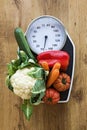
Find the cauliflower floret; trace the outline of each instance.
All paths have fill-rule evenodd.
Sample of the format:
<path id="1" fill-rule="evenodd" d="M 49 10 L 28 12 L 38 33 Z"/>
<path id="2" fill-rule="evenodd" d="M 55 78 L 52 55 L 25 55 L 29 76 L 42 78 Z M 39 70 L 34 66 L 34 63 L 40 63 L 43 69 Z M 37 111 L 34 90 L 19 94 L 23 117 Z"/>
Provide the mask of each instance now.
<path id="1" fill-rule="evenodd" d="M 29 68 L 25 68 L 21 70 L 17 70 L 15 74 L 13 75 L 12 76 L 10 80 L 13 88 L 14 93 L 23 99 L 30 99 L 31 95 L 31 91 L 36 81 L 36 79 L 29 76 L 28 73 L 32 71 L 34 69 L 32 66 L 31 68 L 27 69 Z"/>

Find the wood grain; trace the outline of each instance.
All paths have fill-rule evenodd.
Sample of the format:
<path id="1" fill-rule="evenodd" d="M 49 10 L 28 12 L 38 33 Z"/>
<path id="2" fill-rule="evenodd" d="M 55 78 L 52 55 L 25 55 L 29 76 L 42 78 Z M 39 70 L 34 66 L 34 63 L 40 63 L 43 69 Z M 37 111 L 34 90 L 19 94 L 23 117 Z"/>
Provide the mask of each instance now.
<path id="1" fill-rule="evenodd" d="M 0 130 L 87 130 L 87 1 L 85 0 L 31 0 L 0 0 Z M 23 28 L 24 32 L 31 21 L 33 19 L 41 15 L 46 15 L 44 14 L 52 15 L 58 18 L 63 22 L 71 37 L 75 44 L 76 50 L 76 58 L 75 71 L 73 87 L 70 100 L 68 103 L 62 104 L 58 104 L 53 106 L 49 106 L 44 104 L 39 105 L 34 108 L 34 111 L 32 116 L 30 122 L 26 121 L 26 120 L 23 114 L 20 110 L 20 105 L 23 101 L 18 97 L 8 90 L 5 84 L 6 70 L 6 65 L 11 59 L 15 59 L 16 58 L 16 54 L 17 46 L 14 36 L 14 28 L 19 26 Z"/>

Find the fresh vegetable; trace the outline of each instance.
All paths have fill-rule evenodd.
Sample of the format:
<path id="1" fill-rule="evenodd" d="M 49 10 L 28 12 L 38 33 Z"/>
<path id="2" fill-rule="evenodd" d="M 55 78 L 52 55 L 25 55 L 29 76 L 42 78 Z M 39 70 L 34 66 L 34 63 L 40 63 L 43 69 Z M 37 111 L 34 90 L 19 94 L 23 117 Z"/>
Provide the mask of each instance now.
<path id="1" fill-rule="evenodd" d="M 30 99 L 32 92 L 32 90 L 34 86 L 37 79 L 30 76 L 28 74 L 32 72 L 33 70 L 34 72 L 34 67 L 30 67 L 32 68 L 26 68 L 17 70 L 15 73 L 15 74 L 12 75 L 10 79 L 11 84 L 13 87 L 13 89 L 14 93 L 23 99 Z"/>
<path id="2" fill-rule="evenodd" d="M 57 62 L 53 65 L 53 67 L 51 72 L 55 70 L 56 69 L 58 69 L 59 70 L 61 66 L 61 64 Z"/>
<path id="3" fill-rule="evenodd" d="M 45 69 L 43 70 L 49 71 L 49 67 L 47 62 L 46 61 L 43 61 L 43 63 L 42 61 L 40 65 Z"/>
<path id="4" fill-rule="evenodd" d="M 6 80 L 7 85 L 10 90 L 13 91 L 13 92 L 24 100 L 24 102 L 21 107 L 25 115 L 28 120 L 30 119 L 32 113 L 32 109 L 33 105 L 37 105 L 42 102 L 41 101 L 44 95 L 45 95 L 46 87 L 45 83 L 46 77 L 46 73 L 44 69 L 38 65 L 37 64 L 33 59 L 29 59 L 29 58 L 26 54 L 25 52 L 21 51 L 19 51 L 18 54 L 18 58 L 16 60 L 12 60 L 11 63 L 8 64 L 8 74 Z M 26 103 L 25 101 L 26 99 Z"/>
<path id="5" fill-rule="evenodd" d="M 49 76 L 48 78 L 46 87 L 49 88 L 54 82 L 57 78 L 59 74 L 59 70 L 56 69 L 53 71 L 52 72 Z"/>
<path id="6" fill-rule="evenodd" d="M 45 80 L 44 82 L 45 77 L 45 73 L 43 69 L 38 67 L 28 67 L 30 66 L 26 67 L 22 69 L 18 69 L 10 78 L 10 82 L 13 88 L 13 92 L 17 95 L 21 97 L 23 99 L 29 99 L 34 95 L 32 94 L 36 95 L 42 93 L 40 92 L 45 92 L 46 87 L 45 86 Z"/>
<path id="7" fill-rule="evenodd" d="M 69 61 L 70 57 L 68 53 L 64 51 L 61 51 L 56 50 L 52 51 L 48 51 L 40 53 L 37 57 L 37 59 L 40 64 L 44 61 L 48 63 L 49 67 L 52 68 L 55 63 L 58 62 L 61 64 L 61 69 L 65 71 L 67 68 L 69 64 Z"/>
<path id="8" fill-rule="evenodd" d="M 59 75 L 60 63 L 55 63 L 51 71 L 48 76 L 46 87 L 49 88 L 54 82 L 58 77 Z"/>
<path id="9" fill-rule="evenodd" d="M 33 93 L 32 97 L 30 99 L 30 103 L 33 105 L 39 105 L 41 103 L 42 99 L 45 94 L 44 91 L 37 94 L 36 92 L 35 94 Z"/>
<path id="10" fill-rule="evenodd" d="M 60 96 L 59 92 L 58 92 L 53 88 L 48 88 L 45 93 L 45 96 L 43 98 L 43 102 L 47 104 L 54 104 L 58 103 L 59 99 L 60 101 Z"/>
<path id="11" fill-rule="evenodd" d="M 69 64 L 69 60 L 70 58 L 68 53 L 64 51 L 47 51 L 40 54 L 36 57 L 31 50 L 28 43 L 26 38 L 21 28 L 16 28 L 14 32 L 16 40 L 18 44 L 19 48 L 17 54 L 18 54 L 17 59 L 11 61 L 8 65 L 8 72 L 6 80 L 6 83 L 9 89 L 17 95 L 23 99 L 23 104 L 21 105 L 21 109 L 25 115 L 26 119 L 29 120 L 33 112 L 33 106 L 36 105 L 40 104 L 42 101 L 42 100 L 47 104 L 57 104 L 60 99 L 60 93 L 58 92 L 64 91 L 68 89 L 70 85 L 70 76 L 65 73 L 60 73 L 60 69 L 64 72 L 67 68 Z"/>
<path id="12" fill-rule="evenodd" d="M 70 76 L 67 74 L 62 72 L 53 84 L 53 86 L 56 90 L 60 92 L 63 91 L 67 90 L 70 86 Z"/>
<path id="13" fill-rule="evenodd" d="M 19 27 L 14 30 L 15 37 L 19 47 L 19 49 L 24 51 L 28 56 L 30 58 L 36 61 L 36 60 L 30 49 L 29 44 L 28 44 L 23 32 L 21 28 L 19 28 Z"/>
<path id="14" fill-rule="evenodd" d="M 30 120 L 31 117 L 33 112 L 33 107 L 30 103 L 29 100 L 24 100 L 24 102 L 21 106 L 21 108 L 24 113 L 27 120 Z"/>

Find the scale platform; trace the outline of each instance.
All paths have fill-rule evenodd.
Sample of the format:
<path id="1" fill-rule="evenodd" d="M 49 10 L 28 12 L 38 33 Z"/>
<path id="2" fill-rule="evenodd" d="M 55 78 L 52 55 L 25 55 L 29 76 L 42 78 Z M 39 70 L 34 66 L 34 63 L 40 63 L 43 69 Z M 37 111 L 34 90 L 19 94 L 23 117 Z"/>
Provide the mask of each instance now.
<path id="1" fill-rule="evenodd" d="M 69 89 L 65 91 L 60 93 L 60 98 L 61 96 L 59 103 L 69 102 L 67 101 L 69 101 L 72 88 L 73 84 L 74 73 L 75 63 L 75 48 L 74 44 L 69 35 L 67 31 L 67 39 L 65 45 L 62 50 L 63 50 L 69 53 L 70 57 L 70 62 L 67 70 L 66 73 L 70 75 L 71 79 L 70 89 L 69 87 Z"/>
<path id="2" fill-rule="evenodd" d="M 70 56 L 70 62 L 67 70 L 66 73 L 70 76 L 71 80 L 70 88 L 67 90 L 63 92 L 60 92 L 60 99 L 59 103 L 64 103 L 69 101 L 70 96 L 72 88 L 74 74 L 75 60 L 75 48 L 74 44 L 69 35 L 64 26 L 60 20 L 52 16 L 46 15 L 42 16 L 41 16 L 33 20 L 29 25 L 25 33 L 25 35 L 32 51 L 35 52 L 37 53 L 35 54 L 39 54 L 42 48 L 40 48 L 41 44 L 43 40 L 44 39 L 40 39 L 40 37 L 45 36 L 45 43 L 43 42 L 45 45 L 46 43 L 46 38 L 48 35 L 50 42 L 50 43 L 55 42 L 51 40 L 53 39 L 52 38 L 54 38 L 54 40 L 56 40 L 56 37 L 53 37 L 54 35 L 55 34 L 57 33 L 57 36 L 59 32 L 60 33 L 59 36 L 60 39 L 59 40 L 58 38 L 59 42 L 60 43 L 55 43 L 56 45 L 58 44 L 58 46 L 62 44 L 63 45 L 59 47 L 58 50 L 63 50 L 67 52 Z M 53 46 L 48 44 L 47 47 L 48 50 L 50 45 L 51 46 Z M 37 41 L 37 43 L 33 43 L 35 42 Z M 53 49 L 55 50 L 55 46 Z M 42 45 L 42 46 L 46 47 L 43 45 Z M 44 21 L 44 25 L 43 23 Z M 36 40 L 35 38 L 36 36 Z M 37 49 L 36 47 L 37 45 Z M 32 40 L 33 39 L 35 40 Z M 62 49 L 61 48 L 62 47 Z"/>

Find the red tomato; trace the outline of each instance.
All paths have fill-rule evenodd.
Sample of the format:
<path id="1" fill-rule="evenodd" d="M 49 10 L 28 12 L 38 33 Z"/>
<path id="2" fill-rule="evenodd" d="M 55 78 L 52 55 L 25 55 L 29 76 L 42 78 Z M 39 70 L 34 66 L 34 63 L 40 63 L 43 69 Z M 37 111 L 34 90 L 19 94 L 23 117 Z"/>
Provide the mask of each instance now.
<path id="1" fill-rule="evenodd" d="M 57 104 L 60 99 L 60 93 L 53 88 L 48 88 L 46 91 L 45 96 L 43 98 L 44 103 L 49 104 Z"/>

